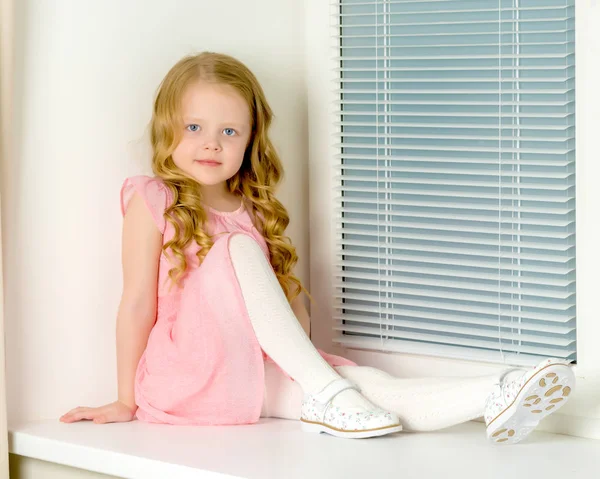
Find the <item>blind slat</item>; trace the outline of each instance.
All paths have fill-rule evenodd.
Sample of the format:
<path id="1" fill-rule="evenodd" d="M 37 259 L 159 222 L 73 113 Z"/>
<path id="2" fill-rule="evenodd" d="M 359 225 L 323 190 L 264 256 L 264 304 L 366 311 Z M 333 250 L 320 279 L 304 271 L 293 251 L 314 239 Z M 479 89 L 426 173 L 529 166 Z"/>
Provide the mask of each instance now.
<path id="1" fill-rule="evenodd" d="M 440 106 L 445 105 L 449 106 L 452 105 L 456 106 L 461 105 L 469 105 L 474 107 L 479 106 L 496 106 L 498 102 L 490 101 L 466 101 L 428 100 L 403 100 L 402 105 L 433 105 Z M 523 107 L 532 106 L 549 106 L 564 107 L 568 105 L 574 105 L 573 101 L 566 100 L 562 101 L 548 101 L 540 100 L 538 101 L 509 101 L 503 102 L 503 106 L 519 106 Z M 369 101 L 347 100 L 340 100 L 333 103 L 348 105 L 370 105 L 373 103 Z M 394 101 L 377 101 L 377 105 L 391 105 L 396 104 Z"/>
<path id="2" fill-rule="evenodd" d="M 376 162 L 401 160 L 410 161 L 414 159 L 424 163 L 429 162 L 440 163 L 438 162 L 451 163 L 472 163 L 484 165 L 498 165 L 498 158 L 477 158 L 461 156 L 449 156 L 445 157 L 441 156 L 430 156 L 420 155 L 417 157 L 412 156 L 408 153 L 402 156 L 382 154 L 375 158 L 362 154 L 343 153 L 345 154 L 337 154 L 333 157 L 339 160 L 345 160 L 342 168 L 349 164 L 349 160 L 362 160 L 370 165 Z M 572 163 L 566 159 L 551 159 L 546 155 L 544 159 L 534 160 L 509 160 L 511 159 L 502 160 L 502 165 L 508 166 L 512 165 L 531 166 L 538 166 L 563 167 L 568 166 Z"/>
<path id="3" fill-rule="evenodd" d="M 446 257 L 434 257 L 416 253 L 412 254 L 386 253 L 385 258 L 391 261 L 400 261 L 436 264 L 442 264 L 456 267 L 467 266 L 477 268 L 492 269 L 517 272 L 519 271 L 523 272 L 544 273 L 555 275 L 571 275 L 575 268 L 558 264 L 553 266 L 539 265 L 532 266 L 523 264 L 509 265 L 498 262 L 490 259 L 486 262 L 480 259 L 474 260 L 466 258 L 454 259 L 450 259 Z M 366 258 L 379 259 L 381 255 L 364 251 L 353 252 L 348 250 L 344 250 L 337 255 L 347 258 Z"/>
<path id="4" fill-rule="evenodd" d="M 451 190 L 439 191 L 418 190 L 412 191 L 411 189 L 410 194 L 416 196 L 442 196 L 450 198 L 474 198 L 504 200 L 518 200 L 536 202 L 555 202 L 562 203 L 574 200 L 574 195 L 570 196 L 554 196 L 539 194 L 531 194 L 525 193 L 519 194 L 503 194 L 499 197 L 496 193 L 450 191 Z M 369 187 L 364 187 L 352 185 L 344 185 L 343 187 L 337 186 L 333 188 L 334 191 L 343 192 L 348 194 L 353 193 L 367 193 L 383 195 L 402 194 L 404 193 L 395 189 L 389 188 L 385 185 Z"/>
<path id="5" fill-rule="evenodd" d="M 385 179 L 374 177 L 359 178 L 350 176 L 350 177 L 341 174 L 335 176 L 335 180 L 355 181 L 359 181 L 376 183 L 399 184 L 437 185 L 473 187 L 506 188 L 514 188 L 542 190 L 566 191 L 575 186 L 573 181 L 566 181 L 561 184 L 557 183 L 549 183 L 521 181 L 516 185 L 507 182 L 500 184 L 496 181 L 486 181 L 480 180 L 475 183 L 464 180 L 460 180 L 451 178 L 445 179 L 415 178 L 390 177 Z M 574 198 L 574 194 L 569 195 L 570 199 Z"/>
<path id="6" fill-rule="evenodd" d="M 404 320 L 395 318 L 394 320 L 385 320 L 380 323 L 377 322 L 361 321 L 364 326 L 359 323 L 348 326 L 340 322 L 336 329 L 344 331 L 354 331 L 349 328 L 361 328 L 362 331 L 373 332 L 373 327 L 370 325 L 382 326 L 383 334 L 387 336 L 390 332 L 397 337 L 404 337 L 405 332 L 415 329 L 433 333 L 437 332 L 479 337 L 489 339 L 489 330 L 482 328 L 433 323 L 424 321 L 419 322 L 413 320 Z M 559 337 L 547 335 L 543 336 L 528 333 L 519 329 L 519 324 L 515 322 L 511 328 L 518 331 L 517 333 L 506 331 L 501 331 L 501 337 L 503 341 L 522 341 L 537 344 L 564 347 L 568 347 L 574 342 L 574 338 L 569 338 L 564 334 Z M 343 321 L 348 321 L 355 322 L 353 316 L 347 315 Z M 340 316 L 334 319 L 341 320 Z M 465 344 L 460 342 L 460 336 L 458 344 Z M 400 332 L 397 330 L 403 328 Z"/>
<path id="7" fill-rule="evenodd" d="M 384 57 L 386 61 L 401 60 L 405 61 L 410 60 L 470 60 L 468 61 L 489 59 L 496 60 L 503 60 L 518 59 L 522 60 L 527 59 L 559 59 L 563 60 L 575 54 L 573 53 L 568 53 L 560 54 L 538 54 L 537 55 L 527 54 L 514 55 L 508 54 L 504 55 L 500 54 L 490 55 L 492 54 L 480 55 L 448 55 L 426 56 L 407 56 L 387 55 Z M 375 62 L 378 60 L 371 57 L 365 56 L 346 56 L 344 57 L 338 57 L 339 61 L 343 59 L 344 62 L 353 61 L 364 61 Z"/>
<path id="8" fill-rule="evenodd" d="M 571 210 L 558 204 L 545 208 L 541 207 L 516 205 L 510 206 L 502 206 L 487 204 L 470 202 L 436 201 L 427 199 L 405 200 L 401 201 L 388 199 L 386 202 L 386 210 L 378 210 L 381 214 L 385 214 L 389 211 L 393 211 L 395 206 L 403 206 L 405 211 L 414 211 L 409 207 L 429 208 L 452 209 L 479 210 L 494 211 L 497 215 L 523 213 L 541 213 L 563 215 L 570 213 Z M 376 213 L 377 210 L 367 209 L 359 210 L 350 210 L 350 205 L 354 203 L 358 203 L 362 206 L 367 205 L 380 205 L 376 199 L 367 199 L 358 197 L 344 196 L 344 206 L 335 208 L 335 211 L 341 213 L 345 212 L 372 213 Z"/>
<path id="9" fill-rule="evenodd" d="M 384 0 L 386 3 L 393 4 L 412 5 L 419 6 L 423 4 L 429 4 L 433 3 L 438 4 L 448 4 L 455 3 L 457 0 Z M 345 0 L 340 0 L 331 2 L 334 6 L 340 7 L 366 5 L 382 4 L 382 0 L 359 1 Z M 469 0 L 474 6 L 479 5 L 479 0 Z M 550 0 L 546 0 L 549 5 L 552 6 Z M 494 0 L 494 5 L 498 5 L 497 1 Z M 561 5 L 564 5 L 564 0 L 561 0 Z M 510 7 L 503 6 L 503 10 Z"/>
<path id="10" fill-rule="evenodd" d="M 517 269 L 514 270 L 510 268 L 504 273 L 500 275 L 498 271 L 492 272 L 466 271 L 462 269 L 443 268 L 425 264 L 420 264 L 416 266 L 405 264 L 398 266 L 391 264 L 385 258 L 377 263 L 370 263 L 346 259 L 342 262 L 335 263 L 339 270 L 336 274 L 336 277 L 344 278 L 346 274 L 351 275 L 348 270 L 342 271 L 342 267 L 351 268 L 359 268 L 363 271 L 367 270 L 376 271 L 380 274 L 385 275 L 383 279 L 394 272 L 403 273 L 419 273 L 423 275 L 434 275 L 438 277 L 461 278 L 495 281 L 507 283 L 532 284 L 554 286 L 563 288 L 575 283 L 574 279 L 566 279 L 562 276 L 558 278 L 554 278 L 547 274 L 540 272 L 525 271 L 525 275 L 523 275 L 524 271 Z"/>
<path id="11" fill-rule="evenodd" d="M 345 314 L 336 314 L 333 318 L 341 323 L 345 321 L 377 325 L 392 322 L 394 317 L 408 317 L 426 321 L 430 320 L 440 322 L 463 323 L 471 325 L 477 325 L 488 327 L 528 331 L 532 333 L 541 332 L 557 335 L 567 335 L 575 333 L 576 329 L 574 321 L 565 323 L 552 323 L 533 320 L 528 320 L 518 317 L 519 312 L 517 311 L 517 317 L 511 320 L 486 317 L 482 315 L 458 315 L 445 312 L 439 313 L 428 311 L 416 310 L 412 308 L 403 308 L 402 310 L 390 308 L 358 304 L 356 305 L 348 305 L 344 308 Z M 381 313 L 386 319 L 382 319 L 376 316 Z"/>
<path id="12" fill-rule="evenodd" d="M 463 8 L 457 9 L 445 9 L 432 11 L 430 10 L 410 10 L 405 12 L 395 11 L 391 15 L 419 15 L 423 14 L 436 15 L 452 13 L 489 13 L 498 14 L 498 7 L 494 8 L 473 8 L 467 9 Z M 502 8 L 502 13 L 513 12 L 525 12 L 532 11 L 551 12 L 555 10 L 565 10 L 569 7 L 565 5 L 553 5 L 555 6 L 535 7 L 529 7 L 509 8 L 511 7 Z M 350 13 L 336 12 L 334 15 L 339 18 L 350 17 L 368 17 L 374 15 L 381 15 L 384 13 L 380 11 L 376 12 Z M 407 2 L 397 2 L 386 0 L 386 4 L 390 6 L 399 5 L 403 5 Z M 377 4 L 373 3 L 369 5 L 382 6 L 381 2 Z M 343 7 L 346 5 L 340 5 Z"/>
<path id="13" fill-rule="evenodd" d="M 380 271 L 373 273 L 366 273 L 362 271 L 357 273 L 343 271 L 337 275 L 345 280 L 334 283 L 337 287 L 352 288 L 359 288 L 363 287 L 369 291 L 379 291 L 377 287 L 373 287 L 367 286 L 358 282 L 355 283 L 350 280 L 370 280 L 373 282 L 391 284 L 391 291 L 403 292 L 394 288 L 398 287 L 402 284 L 416 285 L 423 286 L 433 286 L 439 288 L 445 288 L 454 289 L 458 287 L 467 291 L 478 291 L 488 293 L 513 294 L 560 299 L 569 299 L 574 293 L 562 288 L 559 290 L 554 290 L 544 289 L 542 284 L 539 288 L 520 285 L 516 287 L 500 286 L 497 278 L 491 278 L 490 283 L 484 284 L 482 283 L 451 280 L 438 278 L 430 279 L 413 276 L 408 276 L 400 274 L 396 275 L 382 276 Z M 512 278 L 512 282 L 516 283 L 520 281 L 518 276 Z M 387 271 L 383 268 L 383 274 Z"/>
<path id="14" fill-rule="evenodd" d="M 440 32 L 408 33 L 388 33 L 384 35 L 372 33 L 358 34 L 342 34 L 337 36 L 341 40 L 347 39 L 368 38 L 394 38 L 407 37 L 411 38 L 434 37 L 442 36 L 457 37 L 468 37 L 490 35 L 494 35 L 497 39 L 498 35 L 508 35 L 505 33 L 492 33 L 488 31 L 484 31 L 482 32 Z M 554 34 L 561 33 L 565 34 L 574 31 L 570 28 L 561 28 L 549 30 L 539 29 L 532 32 L 527 31 L 520 33 L 524 37 L 535 34 Z M 510 41 L 501 43 L 500 45 L 512 44 Z M 351 29 L 353 25 L 347 26 L 344 29 Z"/>
<path id="15" fill-rule="evenodd" d="M 507 351 L 501 351 L 496 348 L 485 349 L 443 344 L 432 344 L 425 342 L 416 342 L 399 339 L 374 338 L 367 336 L 353 336 L 345 335 L 334 338 L 333 342 L 343 346 L 353 348 L 410 354 L 424 354 L 429 356 L 465 360 L 474 360 L 486 362 L 493 362 L 531 366 L 537 365 L 540 361 L 540 355 L 527 354 L 520 351 L 516 353 Z M 571 358 L 563 349 L 553 352 L 552 357 Z"/>
<path id="16" fill-rule="evenodd" d="M 479 176 L 487 176 L 517 178 L 532 178 L 565 179 L 575 174 L 575 172 L 565 171 L 558 172 L 548 171 L 502 171 L 500 172 L 489 169 L 481 169 L 471 168 L 465 171 L 455 169 L 443 168 L 422 167 L 422 168 L 403 166 L 375 166 L 377 175 L 384 175 L 387 173 L 400 172 L 407 173 L 436 174 L 455 174 Z M 373 171 L 373 165 L 364 166 L 347 164 L 345 163 L 341 168 L 346 172 Z"/>
<path id="17" fill-rule="evenodd" d="M 447 112 L 436 112 L 434 116 L 438 118 L 450 117 L 453 118 L 470 117 L 475 118 L 492 118 L 499 119 L 502 126 L 507 127 L 506 123 L 502 122 L 503 119 L 520 120 L 527 118 L 551 119 L 552 118 L 564 119 L 570 117 L 574 117 L 574 113 L 559 113 L 553 112 L 543 113 L 520 113 L 508 114 L 510 113 L 495 114 L 483 112 L 475 112 L 469 113 L 455 112 L 451 113 Z M 384 115 L 388 118 L 392 118 L 396 116 L 411 117 L 419 117 L 432 116 L 431 112 L 423 112 L 403 111 L 401 112 L 393 112 L 379 113 L 380 116 Z M 363 116 L 374 115 L 376 112 L 356 112 L 344 110 L 343 115 L 349 117 L 360 115 Z M 338 110 L 335 115 L 342 115 L 342 110 Z"/>
<path id="18" fill-rule="evenodd" d="M 531 312 L 533 311 L 499 311 L 498 306 L 476 306 L 469 304 L 454 305 L 441 301 L 434 304 L 429 300 L 418 300 L 414 299 L 385 297 L 385 303 L 390 305 L 403 306 L 402 305 L 429 308 L 436 310 L 447 310 L 451 311 L 455 314 L 466 313 L 478 313 L 503 317 L 517 316 L 531 320 L 554 321 L 564 323 L 568 322 L 574 319 L 574 315 L 566 311 L 557 310 L 554 314 Z M 339 293 L 334 296 L 337 299 L 345 299 L 375 303 L 376 298 L 372 296 L 356 294 L 357 293 Z M 351 303 L 348 308 L 352 307 Z"/>
<path id="19" fill-rule="evenodd" d="M 560 142 L 564 143 L 575 139 L 570 135 L 562 138 L 523 136 L 497 136 L 481 134 L 477 136 L 471 135 L 456 135 L 440 134 L 436 135 L 430 134 L 402 134 L 386 133 L 386 138 L 390 140 L 399 139 L 438 139 L 455 140 L 490 141 L 508 141 L 515 142 L 517 141 L 528 144 L 534 142 L 543 142 L 545 143 Z M 359 139 L 363 140 L 373 138 L 377 138 L 380 136 L 369 132 L 359 133 L 351 133 L 345 132 L 340 135 L 343 139 Z M 370 148 L 378 146 L 381 148 L 390 147 L 395 147 L 396 144 L 391 143 L 389 144 L 369 144 Z M 416 143 L 423 148 L 430 146 L 425 142 Z M 354 143 L 349 143 L 348 147 L 353 147 Z M 530 151 L 536 148 L 528 148 Z"/>
<path id="20" fill-rule="evenodd" d="M 496 345 L 498 341 L 486 341 L 461 337 L 456 338 L 447 334 L 443 335 L 437 335 L 432 333 L 428 334 L 406 331 L 388 330 L 384 330 L 384 336 L 390 338 L 407 339 L 432 343 L 448 344 L 460 346 L 466 346 L 482 348 L 492 348 Z M 529 354 L 536 354 L 545 356 L 562 357 L 563 354 L 572 354 L 576 351 L 571 348 L 551 347 L 551 345 L 546 345 L 546 347 L 538 346 L 526 345 L 518 343 L 517 344 L 507 341 L 503 343 L 503 349 L 507 351 L 528 353 Z M 370 328 L 355 326 L 345 326 L 343 330 L 349 332 L 357 332 L 367 334 L 372 334 L 379 332 Z"/>
<path id="21" fill-rule="evenodd" d="M 566 16 L 561 18 L 547 19 L 528 19 L 515 20 L 507 19 L 495 20 L 491 19 L 487 20 L 457 21 L 445 21 L 431 22 L 427 21 L 423 22 L 401 23 L 395 22 L 384 24 L 388 27 L 413 27 L 438 26 L 475 25 L 482 26 L 487 25 L 510 24 L 529 24 L 548 23 L 552 22 L 559 23 L 565 23 L 568 19 Z M 368 23 L 361 24 L 351 24 L 346 26 L 342 26 L 342 28 L 349 28 L 364 27 L 371 28 L 373 27 L 382 26 L 382 24 Z M 486 33 L 484 30 L 480 33 Z"/>
<path id="22" fill-rule="evenodd" d="M 564 300 L 557 299 L 550 302 L 548 297 L 538 300 L 510 298 L 506 294 L 506 297 L 499 298 L 502 293 L 499 288 L 495 297 L 483 294 L 469 293 L 449 292 L 440 288 L 435 288 L 421 287 L 418 289 L 401 286 L 397 284 L 393 286 L 384 286 L 380 284 L 371 286 L 363 283 L 359 284 L 350 284 L 346 282 L 344 283 L 333 283 L 338 287 L 348 290 L 354 290 L 359 289 L 364 292 L 369 292 L 392 293 L 395 295 L 399 295 L 423 297 L 435 297 L 437 301 L 449 300 L 465 302 L 482 303 L 497 303 L 500 299 L 503 305 L 518 307 L 543 308 L 551 307 L 557 310 L 565 311 L 572 307 L 574 302 L 568 299 Z M 374 295 L 374 299 L 379 299 L 379 296 Z M 381 283 L 386 283 L 383 279 Z"/>
<path id="23" fill-rule="evenodd" d="M 460 243 L 466 245 L 472 245 L 474 238 L 467 235 L 451 234 L 440 234 L 435 236 L 431 233 L 420 233 L 401 232 L 403 233 L 386 234 L 382 236 L 384 240 L 390 238 L 402 240 L 413 240 L 434 241 L 444 243 Z M 502 242 L 502 246 L 510 248 L 533 248 L 541 250 L 545 250 L 563 252 L 575 246 L 574 242 L 570 245 L 563 242 L 559 243 L 542 242 L 538 240 L 532 240 L 528 234 L 517 231 L 512 236 L 520 238 L 514 241 L 507 240 Z M 341 244 L 345 246 L 373 246 L 369 241 L 348 240 L 347 237 L 341 240 Z M 356 235 L 377 236 L 377 231 L 371 232 L 360 231 L 356 228 L 346 232 L 347 235 Z M 498 243 L 497 238 L 493 239 L 477 238 L 478 244 L 494 246 Z M 511 235 L 509 231 L 506 235 Z"/>
<path id="24" fill-rule="evenodd" d="M 394 94 L 408 94 L 445 95 L 449 94 L 453 95 L 494 94 L 492 95 L 504 94 L 508 95 L 521 94 L 533 95 L 540 94 L 564 95 L 573 92 L 573 89 L 540 89 L 536 90 L 518 89 L 500 89 L 496 90 L 488 89 L 479 89 L 469 91 L 465 89 L 448 89 L 444 90 L 440 89 L 423 89 L 419 90 L 386 88 L 385 91 L 375 88 L 365 89 L 342 89 L 334 91 L 337 93 L 352 94 L 374 94 L 376 93 L 389 95 Z"/>
<path id="25" fill-rule="evenodd" d="M 452 77 L 440 79 L 436 77 L 419 77 L 418 81 L 426 83 L 445 83 L 449 82 L 474 83 L 482 84 L 491 83 L 495 85 L 511 84 L 512 85 L 516 84 L 525 85 L 528 83 L 565 83 L 574 77 L 534 77 L 504 78 L 500 79 L 496 78 L 488 78 L 484 77 L 476 78 L 464 76 L 462 77 Z M 366 83 L 370 84 L 375 82 L 384 83 L 408 83 L 415 82 L 417 79 L 413 78 L 403 78 L 398 76 L 390 78 L 345 78 L 334 83 L 343 85 L 348 84 Z M 385 72 L 377 72 L 373 71 L 369 73 L 379 73 L 380 75 Z M 340 92 L 342 89 L 336 89 L 335 92 Z"/>
<path id="26" fill-rule="evenodd" d="M 449 254 L 462 255 L 466 257 L 480 257 L 481 264 L 493 264 L 493 260 L 488 259 L 493 253 L 489 250 L 476 249 L 474 240 L 472 247 L 468 249 L 463 247 L 461 248 L 449 247 L 438 245 L 415 245 L 406 243 L 387 245 L 387 250 L 411 251 L 425 253 Z M 546 254 L 539 254 L 518 251 L 514 252 L 502 252 L 493 257 L 497 263 L 499 259 L 525 260 L 564 264 L 572 260 L 573 256 L 569 254 L 554 255 Z M 377 237 L 376 232 L 373 236 Z"/>
<path id="27" fill-rule="evenodd" d="M 574 231 L 551 232 L 533 230 L 524 232 L 518 228 L 506 227 L 503 229 L 499 228 L 478 226 L 474 224 L 454 225 L 445 225 L 434 223 L 403 222 L 397 221 L 383 226 L 392 226 L 396 228 L 408 229 L 427 230 L 432 235 L 431 239 L 436 239 L 435 235 L 441 232 L 448 231 L 456 233 L 479 233 L 491 235 L 513 235 L 528 236 L 546 238 L 564 238 L 573 236 Z M 363 228 L 362 234 L 371 236 L 378 235 L 382 238 L 401 238 L 402 234 L 395 231 L 384 231 L 371 228 L 371 229 Z M 344 220 L 336 219 L 336 225 L 340 228 L 347 228 L 347 225 L 379 226 L 379 223 L 354 220 Z M 355 227 L 347 233 L 361 234 L 355 230 L 359 229 Z M 575 229 L 571 226 L 571 230 Z"/>
<path id="28" fill-rule="evenodd" d="M 375 120 L 370 122 L 356 122 L 348 121 L 335 123 L 335 126 L 347 127 L 351 128 L 358 127 L 398 128 L 402 127 L 413 128 L 432 128 L 436 129 L 440 128 L 459 129 L 467 128 L 470 129 L 490 129 L 494 125 L 486 124 L 456 123 L 452 124 L 446 123 L 405 123 L 401 122 L 393 123 L 389 123 L 384 121 L 380 122 Z M 512 125 L 504 123 L 501 128 L 503 130 L 509 130 L 518 129 L 522 131 L 536 130 L 545 131 L 549 130 L 554 131 L 564 131 L 572 127 L 572 125 L 546 125 L 542 124 L 520 125 Z M 345 131 L 343 136 L 348 137 L 349 133 Z M 526 136 L 521 139 L 529 138 Z M 519 140 L 519 137 L 514 138 Z"/>

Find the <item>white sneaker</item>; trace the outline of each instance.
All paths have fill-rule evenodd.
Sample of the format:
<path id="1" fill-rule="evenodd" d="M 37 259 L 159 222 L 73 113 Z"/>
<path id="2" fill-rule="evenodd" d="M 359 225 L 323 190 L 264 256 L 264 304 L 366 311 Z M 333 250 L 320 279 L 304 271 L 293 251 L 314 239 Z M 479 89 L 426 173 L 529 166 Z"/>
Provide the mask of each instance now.
<path id="1" fill-rule="evenodd" d="M 312 395 L 305 395 L 302 405 L 301 417 L 303 431 L 320 433 L 324 432 L 338 437 L 349 438 L 364 438 L 381 436 L 401 431 L 402 427 L 397 415 L 383 410 L 374 405 L 372 410 L 366 412 L 361 408 L 345 408 L 332 405 L 333 398 L 343 391 L 349 389 L 359 389 L 356 385 L 345 379 L 340 379 L 332 382 L 319 393 Z"/>
<path id="2" fill-rule="evenodd" d="M 520 442 L 539 424 L 540 420 L 556 411 L 565 404 L 575 385 L 575 378 L 568 361 L 552 358 L 544 361 L 531 370 L 525 371 L 522 375 L 510 380 L 507 376 L 516 369 L 507 370 L 486 401 L 484 417 L 487 427 L 487 437 L 495 443 L 500 444 L 514 444 Z M 514 377 L 514 373 L 509 376 Z"/>

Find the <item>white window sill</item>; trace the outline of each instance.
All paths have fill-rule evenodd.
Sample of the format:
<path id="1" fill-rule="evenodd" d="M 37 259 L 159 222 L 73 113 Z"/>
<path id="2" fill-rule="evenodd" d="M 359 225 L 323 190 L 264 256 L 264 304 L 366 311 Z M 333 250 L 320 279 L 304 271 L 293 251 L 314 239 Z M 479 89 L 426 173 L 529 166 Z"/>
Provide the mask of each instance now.
<path id="1" fill-rule="evenodd" d="M 10 453 L 125 478 L 161 479 L 216 478 L 279 479 L 385 477 L 419 477 L 423 479 L 446 477 L 453 470 L 459 471 L 463 479 L 480 478 L 483 470 L 487 479 L 500 479 L 531 468 L 531 460 L 536 458 L 536 477 L 592 477 L 600 442 L 574 437 L 535 432 L 522 444 L 512 447 L 497 447 L 486 441 L 483 424 L 472 422 L 434 433 L 405 433 L 368 440 L 345 440 L 322 434 L 316 435 L 302 432 L 297 421 L 267 419 L 250 426 L 224 427 L 184 427 L 153 425 L 136 421 L 129 423 L 101 425 L 85 422 L 66 425 L 56 421 L 47 421 L 10 427 Z M 435 451 L 436 459 L 431 461 L 431 452 Z M 500 453 L 506 460 L 498 461 Z"/>

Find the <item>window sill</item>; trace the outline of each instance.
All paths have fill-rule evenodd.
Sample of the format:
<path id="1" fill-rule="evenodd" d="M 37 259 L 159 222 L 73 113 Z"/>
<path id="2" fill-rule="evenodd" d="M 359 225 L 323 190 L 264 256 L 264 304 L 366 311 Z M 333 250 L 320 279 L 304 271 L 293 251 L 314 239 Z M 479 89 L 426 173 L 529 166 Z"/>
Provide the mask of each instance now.
<path id="1" fill-rule="evenodd" d="M 302 468 L 307 456 L 316 454 L 324 461 L 323 452 L 316 453 L 324 446 L 317 436 L 305 434 L 300 430 L 298 422 L 263 418 L 257 425 L 230 427 L 187 427 L 150 424 L 138 421 L 117 424 L 97 425 L 89 421 L 67 424 L 54 420 L 47 420 L 9 426 L 9 453 L 119 477 L 151 479 L 161 479 L 175 477 L 179 479 L 193 478 L 198 479 L 288 477 L 289 470 Z M 329 453 L 333 454 L 334 448 L 341 445 L 338 441 L 327 444 Z"/>
<path id="2" fill-rule="evenodd" d="M 10 453 L 120 477 L 150 479 L 179 478 L 236 478 L 259 479 L 325 477 L 332 479 L 354 477 L 394 477 L 398 474 L 425 479 L 438 478 L 457 468 L 464 479 L 481 478 L 481 470 L 488 470 L 490 479 L 506 477 L 520 469 L 529 470 L 531 457 L 545 458 L 536 465 L 538 476 L 555 477 L 566 475 L 574 477 L 573 472 L 589 473 L 597 454 L 598 442 L 535 431 L 522 447 L 501 449 L 507 460 L 498 462 L 499 449 L 486 441 L 483 424 L 472 422 L 433 433 L 405 433 L 369 440 L 344 440 L 326 435 L 307 434 L 301 431 L 298 422 L 273 419 L 267 419 L 248 427 L 178 427 L 146 424 L 138 421 L 100 426 L 87 422 L 66 425 L 54 420 L 19 425 L 10 428 Z M 436 461 L 429 461 L 431 451 L 436 451 Z M 464 470 L 466 462 L 474 467 Z M 569 461 L 564 461 L 565 453 L 570 457 Z"/>

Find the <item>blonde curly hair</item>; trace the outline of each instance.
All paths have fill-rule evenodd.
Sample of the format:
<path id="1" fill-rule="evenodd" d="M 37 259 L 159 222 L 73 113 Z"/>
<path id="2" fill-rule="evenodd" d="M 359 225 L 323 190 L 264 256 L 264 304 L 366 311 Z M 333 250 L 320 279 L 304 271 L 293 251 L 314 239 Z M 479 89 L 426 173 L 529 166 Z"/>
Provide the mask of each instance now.
<path id="1" fill-rule="evenodd" d="M 196 182 L 175 165 L 171 155 L 181 139 L 182 124 L 181 111 L 182 96 L 189 84 L 199 81 L 230 85 L 246 100 L 251 115 L 251 135 L 240 170 L 226 182 L 229 192 L 245 197 L 249 210 L 266 241 L 270 254 L 270 261 L 280 284 L 290 302 L 305 290 L 298 278 L 291 273 L 298 259 L 295 248 L 284 233 L 289 223 L 289 217 L 285 208 L 275 197 L 274 192 L 283 175 L 282 164 L 268 136 L 268 131 L 273 115 L 260 85 L 253 73 L 241 62 L 228 55 L 210 52 L 205 52 L 185 57 L 173 66 L 161 83 L 156 96 L 150 128 L 153 154 L 152 167 L 155 175 L 161 178 L 172 194 L 173 202 L 165 210 L 164 217 L 174 228 L 174 237 L 163 245 L 163 250 L 176 264 L 168 273 L 174 284 L 178 284 L 188 268 L 184 250 L 192 240 L 200 246 L 197 256 L 201 263 L 213 244 L 213 239 L 205 231 L 207 216 L 202 206 L 200 193 Z"/>

